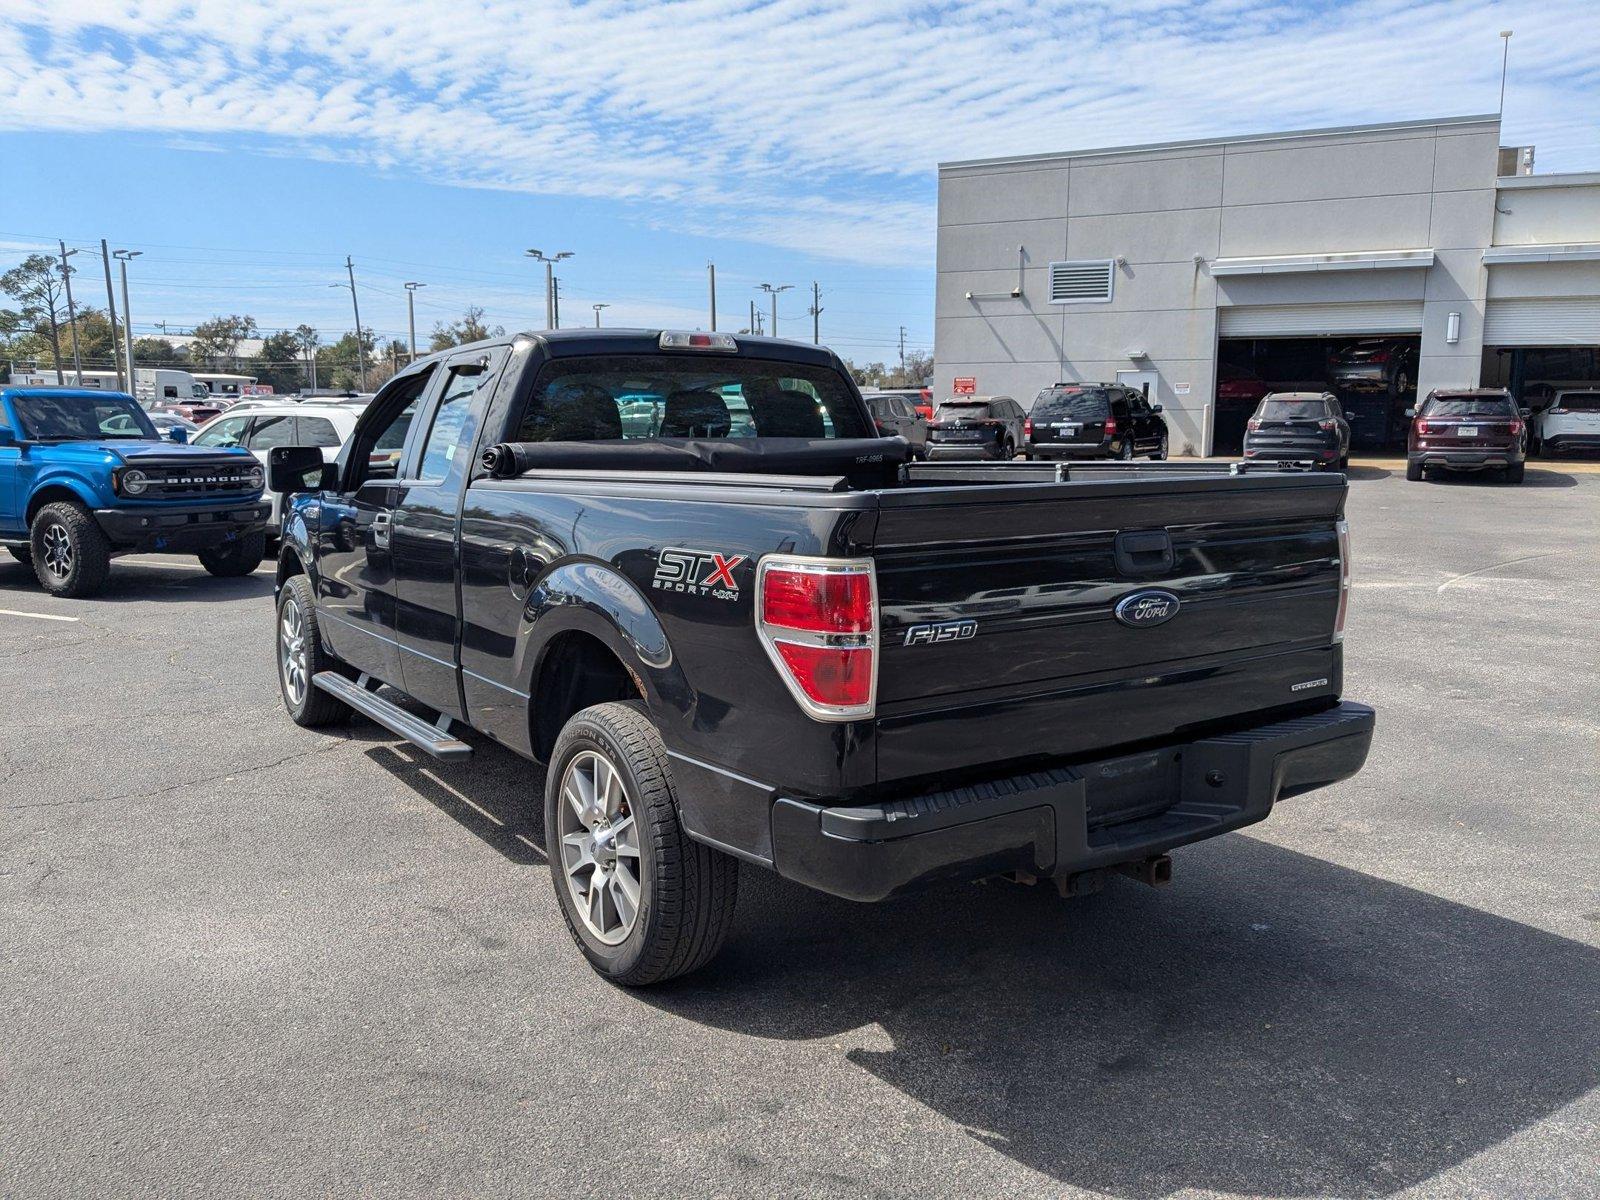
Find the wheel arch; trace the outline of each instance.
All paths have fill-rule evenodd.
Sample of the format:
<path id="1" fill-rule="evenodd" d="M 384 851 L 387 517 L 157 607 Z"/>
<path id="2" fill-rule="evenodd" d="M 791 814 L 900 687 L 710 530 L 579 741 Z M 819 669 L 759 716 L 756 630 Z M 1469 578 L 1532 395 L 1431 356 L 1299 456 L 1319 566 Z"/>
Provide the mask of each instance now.
<path id="1" fill-rule="evenodd" d="M 76 503 L 92 511 L 97 503 L 95 498 L 75 480 L 58 477 L 37 488 L 31 493 L 25 511 L 25 523 L 30 526 L 40 510 L 49 504 L 64 502 Z"/>

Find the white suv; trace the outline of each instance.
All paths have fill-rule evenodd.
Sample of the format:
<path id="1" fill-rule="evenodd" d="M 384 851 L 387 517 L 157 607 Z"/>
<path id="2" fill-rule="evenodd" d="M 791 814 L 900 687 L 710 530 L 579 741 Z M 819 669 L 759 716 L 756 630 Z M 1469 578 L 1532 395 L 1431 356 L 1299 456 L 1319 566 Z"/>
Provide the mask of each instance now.
<path id="1" fill-rule="evenodd" d="M 1600 451 L 1600 387 L 1555 391 L 1552 404 L 1538 418 L 1535 437 L 1543 452 L 1550 454 L 1576 450 Z"/>
<path id="2" fill-rule="evenodd" d="M 278 446 L 315 446 L 321 448 L 325 461 L 333 462 L 352 431 L 362 412 L 359 408 L 340 404 L 309 402 L 279 402 L 254 406 L 243 412 L 225 412 L 207 422 L 190 440 L 192 444 L 202 446 L 241 446 L 247 448 L 266 466 L 269 449 Z M 281 494 L 274 493 L 270 496 L 272 507 L 267 532 L 269 538 L 278 537 L 281 526 Z"/>

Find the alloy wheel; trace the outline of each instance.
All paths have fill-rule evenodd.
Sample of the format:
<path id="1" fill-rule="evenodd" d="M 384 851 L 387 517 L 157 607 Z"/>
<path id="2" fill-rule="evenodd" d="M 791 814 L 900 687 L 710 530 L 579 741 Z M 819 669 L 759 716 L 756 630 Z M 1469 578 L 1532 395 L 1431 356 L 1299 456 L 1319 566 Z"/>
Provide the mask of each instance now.
<path id="1" fill-rule="evenodd" d="M 71 575 L 74 553 L 69 532 L 63 524 L 51 523 L 43 532 L 44 563 L 47 570 L 53 577 L 64 581 Z"/>
<path id="2" fill-rule="evenodd" d="M 642 888 L 639 832 L 621 773 L 605 756 L 587 749 L 574 756 L 565 769 L 560 788 L 559 820 L 563 875 L 575 909 L 591 935 L 606 945 L 618 945 L 627 938 L 638 918 Z"/>
<path id="3" fill-rule="evenodd" d="M 284 690 L 293 708 L 298 709 L 306 697 L 309 684 L 309 665 L 303 615 L 296 599 L 291 595 L 285 599 L 280 615 L 279 637 L 280 665 Z"/>

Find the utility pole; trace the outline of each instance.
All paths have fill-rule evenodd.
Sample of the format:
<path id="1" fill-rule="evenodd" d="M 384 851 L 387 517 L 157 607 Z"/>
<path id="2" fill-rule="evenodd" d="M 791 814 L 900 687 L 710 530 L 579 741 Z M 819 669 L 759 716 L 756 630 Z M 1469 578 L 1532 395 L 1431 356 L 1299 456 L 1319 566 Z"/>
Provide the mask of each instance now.
<path id="1" fill-rule="evenodd" d="M 70 281 L 70 277 L 74 270 L 68 263 L 69 257 L 79 252 L 76 248 L 68 252 L 63 239 L 59 241 L 62 274 L 66 296 L 76 384 L 81 387 L 83 383 L 82 370 L 74 302 Z"/>
<path id="2" fill-rule="evenodd" d="M 356 349 L 358 358 L 360 383 L 362 393 L 367 390 L 366 360 L 360 319 L 356 285 L 351 256 L 347 255 L 347 269 L 352 300 L 356 330 Z"/>
<path id="3" fill-rule="evenodd" d="M 1502 39 L 1503 45 L 1502 77 L 1501 81 L 1498 113 L 1503 115 L 1504 99 L 1506 86 L 1509 50 L 1509 41 L 1513 34 L 1512 30 L 1501 30 L 1498 36 Z"/>
<path id="4" fill-rule="evenodd" d="M 757 316 L 755 302 L 753 299 L 749 303 L 749 318 L 748 327 L 749 333 L 753 335 L 758 332 L 757 325 Z"/>
<path id="5" fill-rule="evenodd" d="M 560 307 L 559 276 L 552 276 L 551 280 L 554 322 L 553 329 L 560 329 Z"/>
<path id="6" fill-rule="evenodd" d="M 903 379 L 905 367 L 905 347 L 907 332 L 906 326 L 902 325 L 899 328 L 899 358 L 901 374 Z"/>
<path id="7" fill-rule="evenodd" d="M 572 251 L 559 251 L 551 257 L 536 249 L 528 249 L 524 255 L 545 265 L 545 282 L 546 328 L 552 330 L 557 328 L 556 320 L 555 287 L 553 272 L 553 264 L 574 256 Z"/>
<path id="8" fill-rule="evenodd" d="M 117 341 L 117 318 L 110 263 L 111 259 L 108 245 L 105 239 L 101 239 L 102 255 L 112 339 L 113 358 L 118 379 L 118 391 L 124 391 L 131 387 L 131 380 L 125 388 L 123 377 L 123 363 Z"/>
<path id="9" fill-rule="evenodd" d="M 792 290 L 794 285 L 783 285 L 775 286 L 770 283 L 763 283 L 758 286 L 771 296 L 771 335 L 776 337 L 778 330 L 778 297 L 783 291 Z"/>
<path id="10" fill-rule="evenodd" d="M 140 256 L 142 252 L 119 249 L 113 253 L 120 265 L 121 286 L 123 305 L 123 317 L 125 332 L 124 342 L 127 368 L 128 389 L 131 394 L 136 388 L 133 346 L 134 340 L 129 299 L 127 267 L 133 258 Z"/>
<path id="11" fill-rule="evenodd" d="M 415 362 L 417 355 L 417 347 L 414 302 L 415 291 L 426 284 L 416 282 L 406 282 L 404 286 L 407 292 L 408 306 L 409 340 L 409 362 Z"/>
<path id="12" fill-rule="evenodd" d="M 820 345 L 820 315 L 823 310 L 820 303 L 820 287 L 818 281 L 813 281 L 813 304 L 809 311 L 813 318 L 813 336 L 814 344 Z"/>
<path id="13" fill-rule="evenodd" d="M 595 303 L 591 305 L 594 312 L 595 329 L 601 328 L 601 310 L 612 305 L 606 303 Z"/>
<path id="14" fill-rule="evenodd" d="M 709 306 L 709 329 L 714 333 L 717 329 L 716 276 L 714 262 L 708 262 Z"/>

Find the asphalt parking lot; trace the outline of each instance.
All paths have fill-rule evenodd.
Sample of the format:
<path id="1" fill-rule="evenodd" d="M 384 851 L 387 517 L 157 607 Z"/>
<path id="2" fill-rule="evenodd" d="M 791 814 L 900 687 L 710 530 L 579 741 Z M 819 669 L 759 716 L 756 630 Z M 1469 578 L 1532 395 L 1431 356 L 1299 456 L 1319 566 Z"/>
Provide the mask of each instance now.
<path id="1" fill-rule="evenodd" d="M 1265 825 L 1176 853 L 1175 885 L 1159 893 L 1126 880 L 1077 902 L 1013 884 L 958 885 L 871 908 L 831 900 L 746 870 L 735 934 L 712 968 L 672 986 L 631 994 L 601 983 L 569 943 L 542 861 L 537 769 L 488 744 L 466 765 L 439 767 L 362 720 L 335 734 L 296 729 L 282 714 L 271 661 L 271 574 L 216 581 L 187 559 L 120 559 L 104 598 L 53 601 L 10 559 L 0 559 L 0 683 L 8 700 L 0 749 L 0 904 L 6 1032 L 0 1070 L 0 1191 L 7 1195 L 423 1194 L 1337 1196 L 1571 1196 L 1600 1194 L 1600 748 L 1600 472 L 1541 462 L 1520 489 L 1472 479 L 1409 485 L 1392 465 L 1354 468 L 1349 506 L 1356 555 L 1345 694 L 1378 707 L 1381 728 L 1367 770 L 1344 785 L 1286 802 Z"/>

